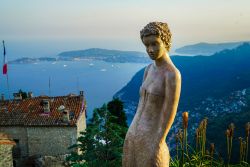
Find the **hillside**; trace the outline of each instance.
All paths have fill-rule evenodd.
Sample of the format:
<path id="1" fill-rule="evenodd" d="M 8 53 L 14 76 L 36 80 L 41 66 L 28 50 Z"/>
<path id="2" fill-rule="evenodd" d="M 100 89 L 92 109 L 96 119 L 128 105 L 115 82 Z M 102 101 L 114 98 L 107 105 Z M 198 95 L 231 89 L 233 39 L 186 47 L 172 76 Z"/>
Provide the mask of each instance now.
<path id="1" fill-rule="evenodd" d="M 174 51 L 178 54 L 198 55 L 211 55 L 217 52 L 219 52 L 226 49 L 231 49 L 235 48 L 244 43 L 245 42 L 237 42 L 219 43 L 208 43 L 202 42 L 200 43 L 199 43 L 191 45 L 187 45 L 177 49 Z M 249 44 L 249 41 L 248 42 Z"/>
<path id="2" fill-rule="evenodd" d="M 227 146 L 225 141 L 226 139 L 225 132 L 228 127 L 230 123 L 234 123 L 235 127 L 233 140 L 232 159 L 235 163 L 238 160 L 239 156 L 239 139 L 237 138 L 241 137 L 245 139 L 246 134 L 245 131 L 245 124 L 250 121 L 250 96 L 248 96 L 248 106 L 243 107 L 241 112 L 239 113 L 231 113 L 223 114 L 218 117 L 213 117 L 208 120 L 207 139 L 209 143 L 216 143 L 216 150 L 224 157 L 226 157 L 226 150 Z"/>
<path id="3" fill-rule="evenodd" d="M 47 61 L 69 61 L 90 60 L 96 60 L 108 62 L 113 63 L 149 63 L 150 61 L 147 54 L 143 52 L 131 51 L 110 50 L 97 48 L 92 48 L 90 49 L 74 51 L 68 51 L 60 53 L 55 57 L 42 57 L 38 58 L 24 57 L 17 59 L 9 61 L 8 63 L 13 64 L 26 64 L 42 62 Z"/>
<path id="4" fill-rule="evenodd" d="M 57 59 L 55 58 L 48 57 L 32 58 L 25 57 L 21 58 L 7 62 L 10 64 L 26 64 L 35 63 L 49 61 L 57 61 Z"/>
<path id="5" fill-rule="evenodd" d="M 96 48 L 92 48 L 90 49 L 75 51 L 71 51 L 63 52 L 58 55 L 60 61 L 61 60 L 66 60 L 81 59 L 85 59 L 100 60 L 108 62 L 116 62 L 123 63 L 127 62 L 134 63 L 140 63 L 149 62 L 149 60 L 147 54 L 142 52 L 130 51 L 111 50 L 105 49 Z"/>

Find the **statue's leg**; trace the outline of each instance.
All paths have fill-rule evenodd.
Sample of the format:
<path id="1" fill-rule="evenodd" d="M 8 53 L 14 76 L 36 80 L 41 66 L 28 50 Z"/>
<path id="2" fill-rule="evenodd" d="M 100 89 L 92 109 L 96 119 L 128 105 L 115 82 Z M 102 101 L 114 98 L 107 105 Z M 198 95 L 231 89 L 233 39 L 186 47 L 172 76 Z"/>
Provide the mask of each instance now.
<path id="1" fill-rule="evenodd" d="M 134 151 L 134 147 L 133 140 L 131 138 L 127 137 L 126 138 L 124 142 L 123 151 L 122 163 L 122 167 L 136 167 L 136 165 L 134 161 L 135 159 Z"/>

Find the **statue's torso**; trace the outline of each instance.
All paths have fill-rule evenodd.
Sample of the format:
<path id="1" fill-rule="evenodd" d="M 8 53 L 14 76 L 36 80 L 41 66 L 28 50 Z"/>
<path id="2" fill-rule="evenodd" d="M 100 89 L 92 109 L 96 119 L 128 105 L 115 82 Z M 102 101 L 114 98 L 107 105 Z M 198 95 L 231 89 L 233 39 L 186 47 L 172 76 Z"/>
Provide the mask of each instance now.
<path id="1" fill-rule="evenodd" d="M 169 90 L 166 89 L 168 88 L 166 80 L 167 74 L 168 73 L 167 68 L 158 70 L 151 63 L 147 72 L 147 76 L 145 77 L 143 82 L 140 88 L 140 98 L 137 109 L 136 114 L 130 126 L 129 132 L 133 133 L 137 138 L 140 137 L 145 138 L 145 135 L 150 135 L 159 142 L 164 138 L 165 138 L 164 134 L 164 130 L 162 126 L 162 123 L 165 118 L 163 114 L 164 107 L 166 108 L 168 97 L 165 97 L 165 92 Z"/>

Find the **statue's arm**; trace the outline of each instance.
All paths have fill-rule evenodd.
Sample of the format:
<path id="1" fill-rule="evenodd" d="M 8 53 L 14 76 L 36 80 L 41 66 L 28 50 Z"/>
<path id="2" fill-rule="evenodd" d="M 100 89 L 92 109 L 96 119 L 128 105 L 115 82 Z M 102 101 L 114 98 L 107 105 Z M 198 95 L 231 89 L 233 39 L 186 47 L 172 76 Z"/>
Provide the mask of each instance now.
<path id="1" fill-rule="evenodd" d="M 168 136 L 167 135 L 174 121 L 176 114 L 180 96 L 181 88 L 181 75 L 179 71 L 177 70 L 174 72 L 173 72 L 166 77 L 165 82 L 166 86 L 165 93 L 165 102 L 163 110 L 164 114 L 163 121 L 162 120 L 163 125 L 162 126 L 164 130 L 164 136 Z"/>

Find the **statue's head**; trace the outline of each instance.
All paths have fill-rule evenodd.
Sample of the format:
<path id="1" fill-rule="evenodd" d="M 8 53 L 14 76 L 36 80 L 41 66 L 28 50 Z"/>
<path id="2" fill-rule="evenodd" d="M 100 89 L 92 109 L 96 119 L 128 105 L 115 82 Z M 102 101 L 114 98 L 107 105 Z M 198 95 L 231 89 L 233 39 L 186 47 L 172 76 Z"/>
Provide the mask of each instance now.
<path id="1" fill-rule="evenodd" d="M 157 22 L 151 22 L 145 26 L 140 32 L 140 36 L 142 41 L 143 41 L 143 37 L 149 36 L 151 35 L 155 35 L 159 37 L 162 41 L 164 44 L 167 51 L 169 52 L 169 51 L 171 47 L 171 39 L 172 35 L 170 31 L 167 23 Z"/>

